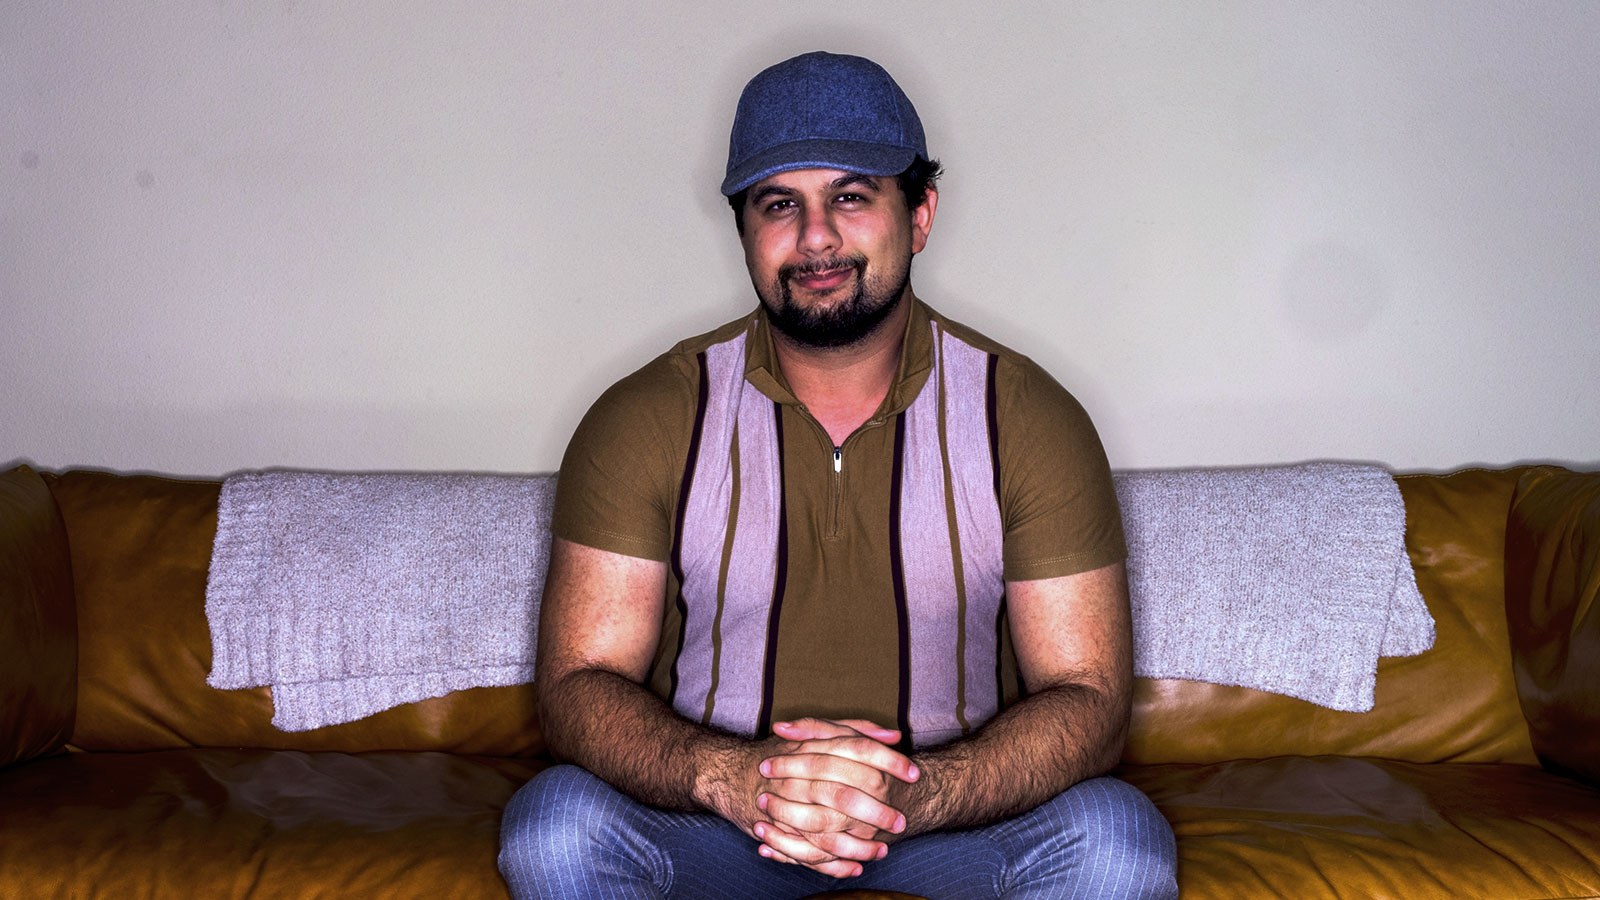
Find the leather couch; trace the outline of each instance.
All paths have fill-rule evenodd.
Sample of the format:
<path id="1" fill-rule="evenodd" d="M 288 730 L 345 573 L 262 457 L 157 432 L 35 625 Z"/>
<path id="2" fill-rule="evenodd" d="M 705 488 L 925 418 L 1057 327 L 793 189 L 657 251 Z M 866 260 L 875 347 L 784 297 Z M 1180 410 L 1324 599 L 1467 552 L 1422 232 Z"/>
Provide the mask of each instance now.
<path id="1" fill-rule="evenodd" d="M 504 897 L 495 862 L 500 808 L 517 787 L 546 764 L 531 686 L 467 690 L 310 733 L 274 730 L 268 691 L 217 691 L 206 686 L 211 647 L 202 604 L 220 483 L 82 471 L 46 475 L 20 467 L 0 475 L 0 897 Z M 1140 681 L 1121 774 L 1147 792 L 1175 827 L 1184 897 L 1600 897 L 1600 498 L 1600 477 L 1548 466 L 1401 476 L 1408 515 L 1408 549 L 1439 632 L 1434 649 L 1418 657 L 1383 660 L 1372 712 L 1348 714 L 1253 690 L 1179 681 Z"/>

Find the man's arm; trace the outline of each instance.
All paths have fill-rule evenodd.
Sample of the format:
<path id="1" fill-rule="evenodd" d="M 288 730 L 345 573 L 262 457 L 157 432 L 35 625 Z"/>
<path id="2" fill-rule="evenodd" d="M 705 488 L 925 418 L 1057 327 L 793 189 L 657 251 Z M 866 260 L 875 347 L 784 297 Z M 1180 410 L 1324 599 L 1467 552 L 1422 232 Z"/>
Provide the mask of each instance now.
<path id="1" fill-rule="evenodd" d="M 976 735 L 912 757 L 922 774 L 913 784 L 883 779 L 883 799 L 906 816 L 907 834 L 985 824 L 1029 810 L 1080 781 L 1111 769 L 1120 757 L 1131 705 L 1131 622 L 1123 564 L 1119 563 L 1074 576 L 1008 583 L 1007 600 L 1014 646 L 1029 696 L 992 719 Z M 770 769 L 779 793 L 799 799 L 801 786 L 810 781 L 839 777 L 837 772 L 857 770 L 834 765 L 804 742 L 796 751 L 773 759 Z M 792 827 L 804 827 L 826 816 L 815 804 L 780 800 L 766 804 L 769 815 Z M 776 850 L 805 856 L 807 850 L 780 835 L 767 841 Z"/>
<path id="2" fill-rule="evenodd" d="M 666 564 L 617 554 L 555 539 L 542 603 L 537 670 L 541 722 L 552 753 L 578 764 L 639 801 L 668 809 L 713 811 L 753 836 L 755 822 L 768 820 L 756 801 L 767 785 L 757 767 L 760 760 L 792 746 L 780 738 L 757 742 L 729 735 L 684 720 L 644 686 L 655 653 L 665 598 Z M 895 812 L 865 794 L 852 799 L 850 813 L 885 830 L 897 821 Z M 880 850 L 876 842 L 842 834 L 828 843 L 858 859 L 873 858 Z M 854 874 L 860 868 L 844 860 L 818 868 L 831 874 Z"/>

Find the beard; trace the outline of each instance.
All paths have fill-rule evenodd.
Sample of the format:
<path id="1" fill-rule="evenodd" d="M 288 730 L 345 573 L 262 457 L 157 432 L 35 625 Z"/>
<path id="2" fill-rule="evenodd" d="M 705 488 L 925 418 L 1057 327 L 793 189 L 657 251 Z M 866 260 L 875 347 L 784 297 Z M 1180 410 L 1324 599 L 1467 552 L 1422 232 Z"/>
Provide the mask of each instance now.
<path id="1" fill-rule="evenodd" d="M 867 258 L 858 255 L 814 260 L 807 263 L 781 267 L 773 283 L 757 291 L 769 322 L 780 332 L 798 344 L 815 349 L 829 349 L 847 347 L 862 341 L 880 327 L 894 310 L 909 284 L 910 256 L 900 272 L 869 278 L 866 274 Z M 794 302 L 791 282 L 794 277 L 842 268 L 851 266 L 855 271 L 855 284 L 850 296 L 828 307 L 803 308 Z"/>

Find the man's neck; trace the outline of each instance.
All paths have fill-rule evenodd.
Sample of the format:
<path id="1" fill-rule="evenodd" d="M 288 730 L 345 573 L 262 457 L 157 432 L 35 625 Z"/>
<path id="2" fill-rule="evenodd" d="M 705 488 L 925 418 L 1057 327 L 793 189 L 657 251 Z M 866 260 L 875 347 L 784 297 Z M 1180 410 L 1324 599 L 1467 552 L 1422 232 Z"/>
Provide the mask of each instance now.
<path id="1" fill-rule="evenodd" d="M 899 368 L 905 327 L 915 301 L 908 288 L 892 313 L 870 334 L 855 344 L 837 348 L 817 348 L 800 345 L 775 330 L 772 334 L 777 360 L 789 388 L 826 431 L 835 446 L 842 446 L 846 438 L 870 418 L 878 410 L 893 384 Z"/>

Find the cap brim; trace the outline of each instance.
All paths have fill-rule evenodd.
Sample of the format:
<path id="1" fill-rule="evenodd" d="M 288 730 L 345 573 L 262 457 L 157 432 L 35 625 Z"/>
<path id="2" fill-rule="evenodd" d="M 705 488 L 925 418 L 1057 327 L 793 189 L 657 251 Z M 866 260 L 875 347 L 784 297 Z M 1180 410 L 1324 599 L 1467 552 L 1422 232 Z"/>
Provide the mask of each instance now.
<path id="1" fill-rule="evenodd" d="M 781 172 L 812 168 L 836 169 L 865 175 L 884 176 L 901 174 L 918 156 L 918 151 L 902 146 L 827 139 L 814 139 L 790 142 L 770 148 L 744 161 L 728 173 L 721 186 L 722 195 L 731 196 L 770 176 Z"/>

